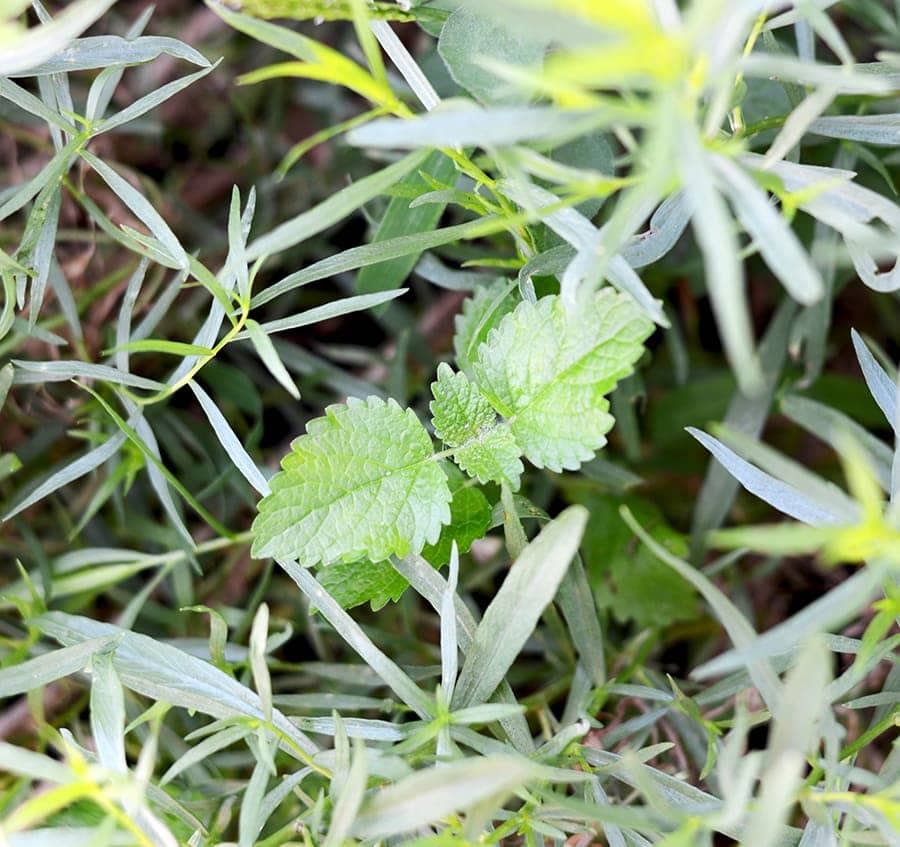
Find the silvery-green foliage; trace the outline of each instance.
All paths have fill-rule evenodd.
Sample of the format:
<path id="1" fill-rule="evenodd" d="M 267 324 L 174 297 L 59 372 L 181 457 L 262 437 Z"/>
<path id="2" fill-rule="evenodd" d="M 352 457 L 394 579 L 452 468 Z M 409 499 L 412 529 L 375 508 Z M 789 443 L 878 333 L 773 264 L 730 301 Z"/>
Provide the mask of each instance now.
<path id="1" fill-rule="evenodd" d="M 216 222 L 188 227 L 147 178 L 109 153 L 118 134 L 155 125 L 158 107 L 224 67 L 179 39 L 147 34 L 149 11 L 115 35 L 104 30 L 109 0 L 75 0 L 54 17 L 39 3 L 15 0 L 0 10 L 0 91 L 5 117 L 45 137 L 37 169 L 1 192 L 0 410 L 66 409 L 15 452 L 0 453 L 3 517 L 18 569 L 1 586 L 0 698 L 25 696 L 4 729 L 31 708 L 41 742 L 0 741 L 0 841 L 15 847 L 47 844 L 252 845 L 353 843 L 695 845 L 727 840 L 756 847 L 896 843 L 898 759 L 886 741 L 897 720 L 898 449 L 805 387 L 830 361 L 832 302 L 839 291 L 895 293 L 900 209 L 876 177 L 891 185 L 900 67 L 894 52 L 859 65 L 835 15 L 855 15 L 890 50 L 899 31 L 890 4 L 690 0 L 403 0 L 211 0 L 197 13 L 241 31 L 250 64 L 272 50 L 292 59 L 243 77 L 262 86 L 286 74 L 273 125 L 241 127 L 270 168 L 256 187 L 235 187 Z M 70 205 L 96 228 L 100 253 L 124 257 L 101 353 L 82 322 L 90 297 L 71 286 L 59 244 Z M 756 616 L 757 573 L 795 567 L 797 554 L 858 566 L 801 610 Z M 758 440 L 774 406 L 841 456 L 846 488 Z M 853 333 L 852 342 L 884 434 L 897 430 L 896 372 L 873 339 Z M 274 185 L 320 143 L 375 163 L 357 179 L 298 170 L 283 216 Z M 721 530 L 739 485 L 798 522 Z M 330 337 L 323 323 L 366 311 L 389 338 L 378 352 Z M 336 126 L 283 150 L 282 113 L 328 111 Z M 708 296 L 724 355 L 721 368 L 684 317 Z M 682 532 L 700 462 L 675 418 L 722 464 L 711 466 L 693 513 L 693 546 Z M 752 282 L 774 314 L 758 345 L 745 289 Z M 184 74 L 149 91 L 137 69 L 167 63 Z M 43 689 L 75 693 L 64 712 L 38 708 Z M 132 224 L 116 225 L 92 185 L 113 196 Z M 748 547 L 768 554 L 763 566 L 732 567 Z M 713 561 L 700 555 L 708 543 L 738 550 Z M 304 287 L 334 278 L 336 297 Z M 199 231 L 215 232 L 216 249 L 193 242 Z M 122 109 L 116 93 L 126 73 L 130 97 Z M 339 229 L 353 215 L 371 227 Z"/>

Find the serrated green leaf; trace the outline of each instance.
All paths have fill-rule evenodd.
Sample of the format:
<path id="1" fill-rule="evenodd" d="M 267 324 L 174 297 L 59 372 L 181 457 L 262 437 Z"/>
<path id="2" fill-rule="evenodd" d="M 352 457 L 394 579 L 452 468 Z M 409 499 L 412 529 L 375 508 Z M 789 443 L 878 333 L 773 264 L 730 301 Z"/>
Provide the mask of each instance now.
<path id="1" fill-rule="evenodd" d="M 386 561 L 376 563 L 366 560 L 354 562 L 336 563 L 322 568 L 318 573 L 318 581 L 345 610 L 370 602 L 372 610 L 377 611 L 390 602 L 398 601 L 409 585 L 408 581 L 401 575 Z"/>
<path id="2" fill-rule="evenodd" d="M 454 373 L 446 363 L 442 363 L 437 370 L 438 380 L 431 384 L 434 399 L 430 405 L 436 436 L 454 449 L 453 458 L 463 470 L 483 483 L 491 482 L 506 483 L 514 490 L 518 489 L 523 466 L 519 458 L 521 452 L 506 423 L 497 420 L 496 412 L 475 384 L 463 373 Z"/>
<path id="3" fill-rule="evenodd" d="M 425 546 L 421 555 L 436 568 L 441 568 L 450 561 L 452 545 L 455 541 L 459 553 L 467 552 L 474 541 L 484 537 L 488 530 L 492 514 L 491 506 L 482 492 L 468 483 L 463 475 L 456 471 L 455 475 L 451 472 L 450 485 L 453 498 L 450 506 L 451 520 L 443 529 L 437 542 Z"/>
<path id="4" fill-rule="evenodd" d="M 253 556 L 295 559 L 304 566 L 367 558 L 375 562 L 420 551 L 425 544 L 437 541 L 441 526 L 450 520 L 450 492 L 444 473 L 433 459 L 432 441 L 412 410 L 402 410 L 396 402 L 370 397 L 364 401 L 352 397 L 347 404 L 328 407 L 326 415 L 307 424 L 307 434 L 294 440 L 291 453 L 282 460 L 282 471 L 271 480 L 272 494 L 261 501 L 254 525 Z"/>
<path id="5" fill-rule="evenodd" d="M 614 594 L 612 600 L 613 615 L 621 622 L 632 620 L 641 628 L 662 627 L 677 621 L 688 620 L 697 617 L 697 598 L 689 585 L 677 574 L 658 562 L 645 548 L 641 547 L 640 552 L 629 555 L 627 550 L 622 550 L 613 560 L 611 568 Z M 660 524 L 649 530 L 651 536 L 677 556 L 684 557 L 688 554 L 688 545 L 683 536 L 665 524 Z"/>
<path id="6" fill-rule="evenodd" d="M 614 424 L 605 395 L 612 390 L 618 381 L 629 374 L 654 326 L 631 298 L 605 288 L 594 294 L 584 292 L 571 310 L 566 309 L 557 295 L 543 297 L 534 304 L 523 302 L 489 336 L 488 341 L 481 346 L 474 368 L 476 381 L 495 409 L 505 418 L 518 445 L 532 464 L 556 471 L 576 469 L 606 443 L 605 435 Z"/>
<path id="7" fill-rule="evenodd" d="M 318 581 L 343 608 L 348 609 L 370 602 L 373 611 L 378 611 L 389 602 L 397 602 L 410 584 L 389 562 L 363 561 L 336 563 L 323 568 L 318 573 Z M 449 562 L 451 546 L 455 540 L 460 552 L 467 552 L 473 542 L 486 534 L 491 516 L 491 506 L 480 490 L 469 486 L 464 475 L 450 465 L 444 469 L 449 472 L 449 483 L 453 498 L 450 505 L 450 521 L 442 530 L 438 541 L 424 548 L 421 555 L 437 569 Z"/>
<path id="8" fill-rule="evenodd" d="M 464 301 L 461 314 L 456 317 L 455 322 L 454 348 L 458 367 L 469 376 L 473 375 L 472 365 L 476 357 L 479 346 L 486 340 L 491 329 L 497 326 L 504 316 L 514 309 L 517 301 L 513 293 L 513 283 L 506 281 L 499 281 L 493 284 L 477 288 L 472 296 Z"/>

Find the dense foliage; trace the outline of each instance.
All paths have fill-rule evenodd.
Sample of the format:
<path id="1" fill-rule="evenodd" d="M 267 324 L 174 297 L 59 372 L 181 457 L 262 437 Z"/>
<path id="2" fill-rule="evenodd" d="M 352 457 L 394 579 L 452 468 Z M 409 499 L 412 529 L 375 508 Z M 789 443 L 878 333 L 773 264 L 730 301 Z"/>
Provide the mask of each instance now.
<path id="1" fill-rule="evenodd" d="M 49 10 L 37 0 L 0 3 L 0 282 L 0 555 L 0 845 L 99 845 L 590 844 L 630 847 L 741 843 L 750 846 L 900 845 L 899 493 L 897 372 L 900 274 L 900 3 L 691 0 L 254 0 L 196 3 L 78 0 Z"/>

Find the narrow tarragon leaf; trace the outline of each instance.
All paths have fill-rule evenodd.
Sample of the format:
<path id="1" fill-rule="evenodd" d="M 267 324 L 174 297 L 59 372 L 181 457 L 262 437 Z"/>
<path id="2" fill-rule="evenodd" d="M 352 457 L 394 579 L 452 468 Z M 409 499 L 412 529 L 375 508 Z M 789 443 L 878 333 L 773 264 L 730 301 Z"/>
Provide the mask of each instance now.
<path id="1" fill-rule="evenodd" d="M 423 232 L 429 232 L 435 229 L 443 213 L 445 205 L 438 203 L 412 207 L 408 198 L 393 197 L 373 236 L 372 243 L 378 243 L 399 236 Z M 367 266 L 357 275 L 356 290 L 361 293 L 396 289 L 402 285 L 418 261 L 420 254 L 413 253 L 384 262 Z M 426 174 L 441 183 L 454 183 L 456 174 L 454 162 L 441 152 L 435 151 L 422 163 L 421 172 L 410 173 L 400 184 L 410 185 L 423 192 L 428 188 L 421 174 Z"/>
<path id="2" fill-rule="evenodd" d="M 897 388 L 893 380 L 879 364 L 859 334 L 852 328 L 851 338 L 867 387 L 890 425 L 896 432 L 898 402 Z"/>
<path id="3" fill-rule="evenodd" d="M 578 548 L 589 516 L 587 510 L 580 506 L 571 506 L 544 527 L 536 538 L 525 548 L 512 567 L 477 628 L 458 679 L 451 706 L 453 710 L 484 703 L 496 689 L 533 631 L 543 611 L 552 600 Z"/>
<path id="4" fill-rule="evenodd" d="M 248 261 L 288 249 L 319 233 L 346 217 L 405 177 L 409 172 L 423 163 L 427 156 L 425 151 L 417 151 L 375 173 L 349 185 L 312 209 L 304 212 L 272 229 L 249 244 L 246 253 Z"/>
<path id="5" fill-rule="evenodd" d="M 475 384 L 463 373 L 455 373 L 445 362 L 437 368 L 438 380 L 431 384 L 434 399 L 430 405 L 436 436 L 454 449 L 453 458 L 463 470 L 483 483 L 494 481 L 507 484 L 514 490 L 518 490 L 523 466 L 520 460 L 521 451 L 505 422 L 498 421 L 496 412 Z"/>
<path id="6" fill-rule="evenodd" d="M 864 143 L 892 147 L 900 146 L 900 114 L 877 114 L 873 115 L 831 116 L 818 118 L 809 125 L 808 132 L 829 137 L 859 141 Z"/>
<path id="7" fill-rule="evenodd" d="M 0 60 L 0 76 L 23 75 L 32 68 L 51 58 L 65 48 L 70 41 L 90 26 L 113 4 L 115 0 L 79 0 L 69 4 L 66 9 L 52 21 L 31 29 L 10 43 L 4 44 L 3 54 Z"/>
<path id="8" fill-rule="evenodd" d="M 328 407 L 326 415 L 307 424 L 307 434 L 294 440 L 291 453 L 282 460 L 282 471 L 271 480 L 272 494 L 261 501 L 254 525 L 253 556 L 296 559 L 304 566 L 367 558 L 375 562 L 419 552 L 426 543 L 436 542 L 442 525 L 450 521 L 450 491 L 444 473 L 433 457 L 432 440 L 412 410 L 403 410 L 394 402 L 371 397 L 364 401 L 352 397 L 347 404 Z"/>
<path id="9" fill-rule="evenodd" d="M 130 39 L 112 35 L 78 38 L 63 50 L 36 67 L 29 68 L 27 76 L 45 75 L 123 65 L 134 65 L 148 62 L 164 54 L 204 67 L 210 67 L 209 61 L 198 52 L 186 44 L 173 38 L 154 36 L 146 36 Z"/>
<path id="10" fill-rule="evenodd" d="M 352 827 L 352 832 L 359 837 L 369 839 L 381 838 L 394 833 L 412 831 L 445 817 L 458 810 L 469 808 L 490 798 L 503 797 L 539 774 L 537 766 L 527 759 L 503 755 L 493 755 L 448 763 L 415 773 L 375 794 L 363 808 Z"/>
<path id="11" fill-rule="evenodd" d="M 113 664 L 123 686 L 155 701 L 160 701 L 220 718 L 248 717 L 260 720 L 264 717 L 259 697 L 254 692 L 211 664 L 176 647 L 107 623 L 56 611 L 52 611 L 28 620 L 37 630 L 67 647 L 81 644 L 90 639 L 115 638 L 117 642 Z M 292 742 L 291 746 L 310 754 L 317 752 L 317 746 L 289 722 L 281 712 L 274 711 L 272 721 L 276 729 Z"/>
<path id="12" fill-rule="evenodd" d="M 557 471 L 564 469 L 575 470 L 607 442 L 605 436 L 614 423 L 606 396 L 620 380 L 632 372 L 634 363 L 643 352 L 643 341 L 653 332 L 653 325 L 632 298 L 605 288 L 596 293 L 582 292 L 571 310 L 566 309 L 556 294 L 539 299 L 536 304 L 523 302 L 491 332 L 486 343 L 481 346 L 474 368 L 476 381 L 495 409 L 505 418 L 516 442 L 531 463 Z"/>

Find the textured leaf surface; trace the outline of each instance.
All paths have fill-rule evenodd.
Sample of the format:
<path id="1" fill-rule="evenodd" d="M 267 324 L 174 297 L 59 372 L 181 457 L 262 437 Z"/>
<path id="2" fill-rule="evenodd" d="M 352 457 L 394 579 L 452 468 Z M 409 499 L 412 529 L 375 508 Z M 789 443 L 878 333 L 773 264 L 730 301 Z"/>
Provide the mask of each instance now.
<path id="1" fill-rule="evenodd" d="M 453 498 L 450 506 L 451 520 L 442 530 L 437 543 L 426 545 L 421 555 L 436 568 L 441 568 L 450 561 L 452 543 L 456 543 L 459 553 L 464 553 L 469 550 L 473 542 L 485 536 L 491 522 L 492 512 L 491 506 L 481 490 L 466 481 L 466 477 L 450 464 L 445 469 L 449 471 L 450 482 Z"/>
<path id="2" fill-rule="evenodd" d="M 513 284 L 504 281 L 478 288 L 471 297 L 464 301 L 461 314 L 456 317 L 454 343 L 457 364 L 460 369 L 471 377 L 473 372 L 472 368 L 479 347 L 487 338 L 490 331 L 498 325 L 504 316 L 513 310 L 516 304 L 516 299 L 512 292 Z"/>
<path id="3" fill-rule="evenodd" d="M 389 562 L 374 563 L 368 560 L 354 562 L 336 563 L 323 568 L 316 574 L 319 582 L 343 608 L 348 609 L 369 602 L 376 612 L 389 602 L 397 602 L 410 584 Z M 423 558 L 438 569 L 449 562 L 452 544 L 455 540 L 460 553 L 468 551 L 472 543 L 486 534 L 491 518 L 491 506 L 480 490 L 467 484 L 465 475 L 451 465 L 445 465 L 444 470 L 448 472 L 452 500 L 450 506 L 450 522 L 444 526 L 436 543 L 427 545 L 422 551 Z"/>
<path id="4" fill-rule="evenodd" d="M 606 288 L 594 294 L 583 294 L 571 310 L 566 309 L 557 295 L 543 297 L 534 304 L 522 302 L 508 315 L 480 348 L 474 370 L 477 383 L 497 411 L 507 420 L 513 436 L 527 458 L 535 465 L 557 471 L 576 469 L 606 443 L 605 435 L 614 424 L 604 395 L 633 370 L 633 365 L 643 351 L 643 341 L 652 333 L 653 325 L 631 298 Z"/>
<path id="5" fill-rule="evenodd" d="M 392 555 L 404 556 L 438 540 L 441 526 L 450 520 L 450 492 L 445 475 L 434 459 L 430 436 L 411 410 L 403 410 L 394 402 L 371 397 L 366 400 L 350 399 L 347 404 L 328 407 L 325 416 L 309 422 L 306 434 L 293 441 L 291 453 L 282 460 L 282 471 L 271 480 L 272 493 L 261 501 L 254 525 L 253 556 L 295 559 L 304 566 L 367 558 L 379 563 Z"/>
<path id="6" fill-rule="evenodd" d="M 370 602 L 373 610 L 377 611 L 391 601 L 396 602 L 402 595 L 410 583 L 386 561 L 376 563 L 366 560 L 354 562 L 336 563 L 323 568 L 317 575 L 319 582 L 343 608 L 348 609 Z"/>
<path id="7" fill-rule="evenodd" d="M 519 458 L 521 451 L 506 424 L 498 421 L 496 412 L 475 384 L 463 373 L 455 373 L 443 362 L 437 369 L 438 380 L 432 384 L 433 399 L 431 407 L 436 436 L 455 450 L 453 456 L 459 467 L 483 483 L 493 481 L 506 483 L 517 491 L 523 467 Z"/>

